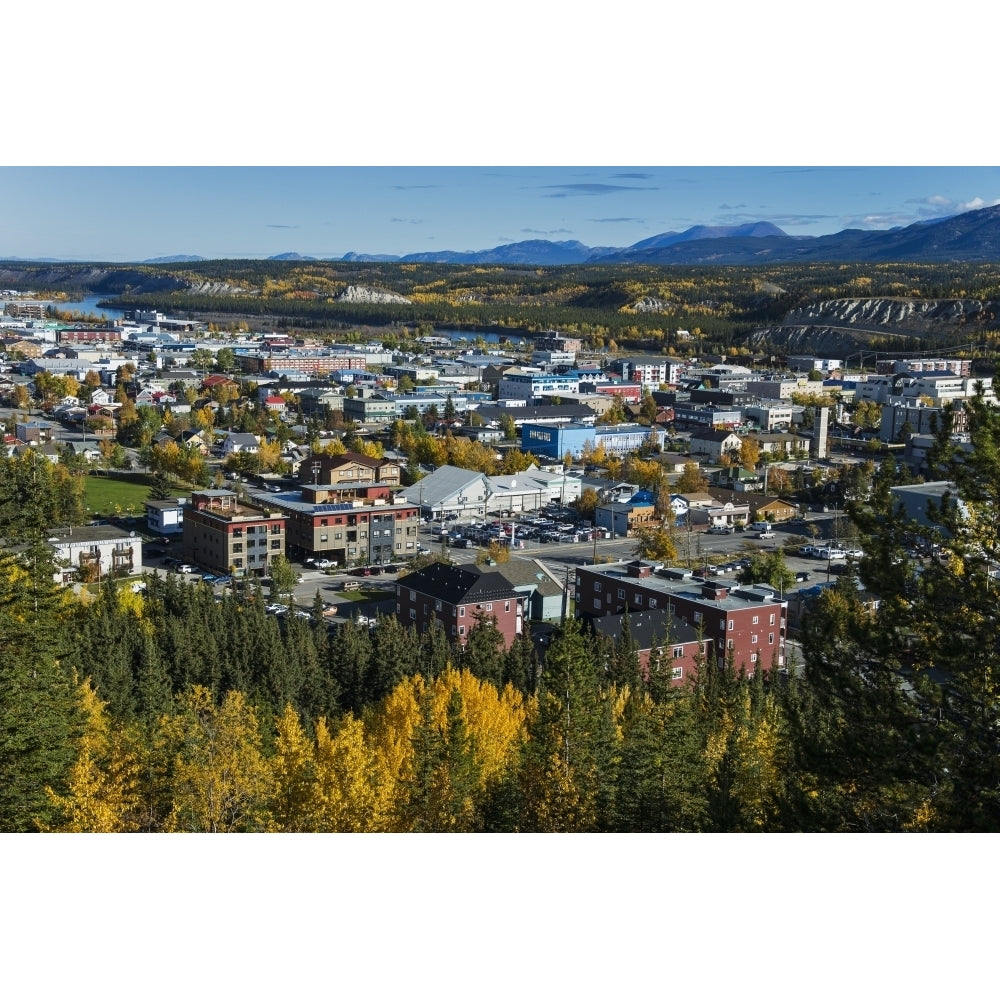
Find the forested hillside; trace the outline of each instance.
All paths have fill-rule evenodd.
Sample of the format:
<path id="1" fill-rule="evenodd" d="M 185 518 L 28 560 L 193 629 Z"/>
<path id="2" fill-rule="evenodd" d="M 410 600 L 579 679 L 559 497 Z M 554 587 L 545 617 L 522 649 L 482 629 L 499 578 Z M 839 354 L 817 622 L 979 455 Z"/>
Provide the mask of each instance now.
<path id="1" fill-rule="evenodd" d="M 623 264 L 548 267 L 361 262 L 224 260 L 127 267 L 78 265 L 7 265 L 0 268 L 0 281 L 11 288 L 31 288 L 42 293 L 90 291 L 108 295 L 125 307 L 155 308 L 176 314 L 212 319 L 220 325 L 244 323 L 252 327 L 335 333 L 362 326 L 396 336 L 402 327 L 437 326 L 519 335 L 554 329 L 582 336 L 591 346 L 663 351 L 690 349 L 676 338 L 678 328 L 697 332 L 697 350 L 721 352 L 748 346 L 752 332 L 778 327 L 791 313 L 831 299 L 1000 299 L 1000 283 L 994 266 L 979 264 L 813 264 L 706 267 Z M 938 331 L 902 326 L 897 332 L 914 335 L 922 347 L 941 346 L 978 339 L 995 327 L 995 316 L 969 317 L 958 330 L 942 325 Z M 409 302 L 365 302 L 339 299 L 350 285 L 404 296 Z M 782 345 L 756 336 L 752 349 L 782 351 Z"/>

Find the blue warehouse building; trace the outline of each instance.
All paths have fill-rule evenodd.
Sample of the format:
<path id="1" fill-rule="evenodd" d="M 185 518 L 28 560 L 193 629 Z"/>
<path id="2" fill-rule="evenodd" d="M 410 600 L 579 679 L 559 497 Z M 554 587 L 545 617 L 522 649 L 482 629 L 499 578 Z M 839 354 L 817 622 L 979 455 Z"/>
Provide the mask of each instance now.
<path id="1" fill-rule="evenodd" d="M 662 447 L 665 432 L 655 427 L 647 427 L 636 424 L 624 424 L 613 426 L 592 426 L 581 424 L 569 424 L 562 426 L 526 422 L 522 427 L 522 438 L 521 449 L 526 452 L 559 460 L 568 452 L 579 459 L 588 441 L 593 449 L 603 444 L 608 454 L 625 455 L 648 444 Z"/>

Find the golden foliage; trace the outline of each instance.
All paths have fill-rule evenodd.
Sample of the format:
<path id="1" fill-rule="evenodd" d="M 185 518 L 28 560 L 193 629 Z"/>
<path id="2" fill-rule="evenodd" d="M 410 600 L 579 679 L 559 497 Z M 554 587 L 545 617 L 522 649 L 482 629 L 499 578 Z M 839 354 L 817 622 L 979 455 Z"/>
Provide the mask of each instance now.
<path id="1" fill-rule="evenodd" d="M 166 824 L 167 831 L 213 832 L 266 831 L 269 827 L 268 801 L 271 797 L 272 774 L 262 752 L 260 731 L 256 712 L 241 692 L 231 691 L 220 706 L 216 706 L 208 689 L 196 685 L 189 693 L 181 697 L 181 712 L 163 720 L 163 734 L 175 747 L 172 809 Z"/>
<path id="2" fill-rule="evenodd" d="M 139 802 L 138 785 L 139 763 L 125 733 L 117 727 L 113 733 L 102 702 L 98 699 L 88 681 L 78 687 L 85 719 L 84 730 L 79 743 L 79 754 L 71 770 L 68 795 L 59 796 L 50 788 L 46 789 L 48 796 L 64 812 L 64 823 L 49 829 L 67 832 L 111 833 L 135 831 L 138 827 L 136 812 Z"/>

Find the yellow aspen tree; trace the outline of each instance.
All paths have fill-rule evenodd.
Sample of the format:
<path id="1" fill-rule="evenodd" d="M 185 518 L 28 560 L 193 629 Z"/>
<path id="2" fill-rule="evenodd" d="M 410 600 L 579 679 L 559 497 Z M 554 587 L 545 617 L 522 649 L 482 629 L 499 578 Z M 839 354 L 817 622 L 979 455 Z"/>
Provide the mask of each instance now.
<path id="1" fill-rule="evenodd" d="M 172 790 L 172 808 L 166 823 L 167 831 L 206 832 L 264 832 L 270 828 L 271 821 L 267 805 L 271 797 L 271 772 L 261 750 L 261 737 L 256 713 L 241 692 L 231 691 L 219 708 L 214 705 L 210 690 L 196 686 L 181 698 L 181 712 L 163 720 L 164 733 L 176 746 Z"/>
<path id="2" fill-rule="evenodd" d="M 388 829 L 399 829 L 398 822 L 406 805 L 407 791 L 414 778 L 414 759 L 413 736 L 421 718 L 420 706 L 425 694 L 425 682 L 420 674 L 402 680 L 369 718 L 366 727 L 367 743 L 370 749 L 373 781 Z"/>
<path id="3" fill-rule="evenodd" d="M 365 727 L 361 721 L 348 714 L 342 721 L 336 736 L 331 735 L 327 722 L 323 717 L 316 723 L 316 747 L 315 752 L 317 829 L 323 832 L 381 832 L 386 829 L 385 818 L 386 794 L 379 779 L 382 772 L 377 770 L 366 740 Z"/>
<path id="4" fill-rule="evenodd" d="M 319 827 L 316 764 L 314 744 L 303 731 L 298 715 L 289 703 L 276 723 L 275 751 L 271 761 L 273 796 L 270 807 L 276 830 L 284 832 L 315 832 Z"/>
<path id="5" fill-rule="evenodd" d="M 79 687 L 85 723 L 79 746 L 79 753 L 70 774 L 69 789 L 67 796 L 59 796 L 50 788 L 46 789 L 48 796 L 66 817 L 63 823 L 49 829 L 67 832 L 107 833 L 132 832 L 138 829 L 137 808 L 139 803 L 138 784 L 139 763 L 125 736 L 120 731 L 113 734 L 102 703 L 87 681 Z"/>
<path id="6" fill-rule="evenodd" d="M 463 716 L 475 746 L 483 788 L 507 774 L 516 764 L 521 744 L 526 736 L 526 710 L 523 696 L 509 684 L 501 693 L 489 682 L 480 680 L 468 671 L 459 671 L 449 668 L 435 681 L 439 723 L 444 724 L 450 692 L 455 689 L 461 694 Z"/>

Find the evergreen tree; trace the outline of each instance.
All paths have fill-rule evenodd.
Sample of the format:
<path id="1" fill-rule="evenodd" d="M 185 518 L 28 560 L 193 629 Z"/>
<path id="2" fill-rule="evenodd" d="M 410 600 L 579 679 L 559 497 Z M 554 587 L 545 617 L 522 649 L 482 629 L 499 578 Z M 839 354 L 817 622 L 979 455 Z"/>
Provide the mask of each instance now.
<path id="1" fill-rule="evenodd" d="M 537 687 L 538 673 L 538 659 L 533 645 L 529 623 L 525 619 L 522 633 L 516 636 L 504 658 L 502 681 L 503 685 L 510 684 L 524 695 L 533 694 Z"/>
<path id="2" fill-rule="evenodd" d="M 462 669 L 470 671 L 475 677 L 489 682 L 499 689 L 502 683 L 504 656 L 504 639 L 497 626 L 495 617 L 477 612 L 472 626 L 469 631 L 464 648 L 458 647 L 458 655 L 456 659 L 460 664 Z"/>
<path id="3" fill-rule="evenodd" d="M 148 499 L 152 501 L 168 501 L 172 499 L 174 494 L 169 476 L 164 470 L 157 470 L 152 477 L 150 488 L 148 494 Z"/>
<path id="4" fill-rule="evenodd" d="M 366 703 L 365 682 L 372 656 L 372 643 L 369 629 L 348 620 L 329 645 L 330 654 L 329 671 L 339 693 L 339 703 L 342 711 L 360 715 Z"/>
<path id="5" fill-rule="evenodd" d="M 46 789 L 51 787 L 57 795 L 66 794 L 83 722 L 81 705 L 72 677 L 60 661 L 67 648 L 58 594 L 52 580 L 53 569 L 50 552 L 43 544 L 30 545 L 19 557 L 0 553 L 0 831 L 28 832 L 55 821 L 58 812 Z"/>
<path id="6" fill-rule="evenodd" d="M 630 617 L 627 608 L 622 617 L 621 635 L 613 646 L 609 660 L 608 674 L 610 682 L 620 688 L 628 686 L 633 691 L 638 690 L 642 684 L 638 646 L 632 635 Z"/>

